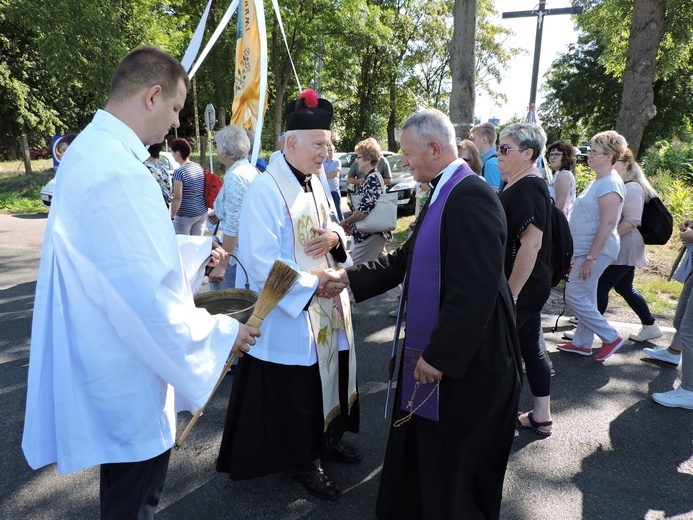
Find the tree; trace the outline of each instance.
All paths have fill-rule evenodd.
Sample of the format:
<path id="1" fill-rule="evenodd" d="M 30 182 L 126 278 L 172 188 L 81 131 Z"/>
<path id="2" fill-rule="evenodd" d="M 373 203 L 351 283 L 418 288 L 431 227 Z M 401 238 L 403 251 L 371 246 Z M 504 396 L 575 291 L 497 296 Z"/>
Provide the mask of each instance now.
<path id="1" fill-rule="evenodd" d="M 476 19 L 477 4 L 476 0 L 455 0 L 453 12 L 454 24 L 453 36 L 450 45 L 450 68 L 452 79 L 452 89 L 450 101 L 450 116 L 458 137 L 466 138 L 473 124 L 475 103 Z"/>
<path id="2" fill-rule="evenodd" d="M 597 131 L 614 128 L 625 134 L 635 153 L 660 140 L 691 133 L 693 102 L 689 77 L 693 72 L 693 40 L 690 36 L 693 29 L 693 11 L 688 0 L 651 0 L 659 3 L 659 11 L 649 7 L 650 3 L 630 2 L 619 0 L 589 0 L 583 14 L 575 19 L 581 33 L 577 46 L 554 62 L 548 74 L 547 99 L 540 113 L 545 124 L 553 124 L 556 129 L 559 120 L 575 122 L 576 126 L 562 130 L 588 136 Z M 643 33 L 658 28 L 658 22 L 664 19 L 664 28 L 653 59 L 652 43 L 647 48 L 649 58 L 645 59 L 640 44 L 634 42 Z M 642 20 L 656 14 L 651 24 L 643 26 Z M 620 111 L 614 112 L 613 107 L 621 107 Z M 666 9 L 662 19 L 662 5 Z M 574 74 L 566 74 L 572 68 Z M 586 58 L 589 65 L 582 63 Z"/>
<path id="3" fill-rule="evenodd" d="M 65 127 L 51 105 L 56 91 L 55 86 L 41 61 L 37 51 L 32 44 L 37 32 L 7 18 L 5 8 L 7 4 L 3 1 L 0 5 L 0 144 L 6 148 L 6 157 L 13 160 L 17 158 L 19 149 L 17 138 L 23 133 L 29 134 L 32 142 L 41 145 L 46 144 L 44 136 L 54 133 L 56 129 Z"/>
<path id="4" fill-rule="evenodd" d="M 629 38 L 628 53 L 623 81 L 623 90 L 620 109 L 616 124 L 616 131 L 624 136 L 636 154 L 639 149 L 644 129 L 658 111 L 653 103 L 654 96 L 653 87 L 657 54 L 665 29 L 666 0 L 635 0 Z"/>

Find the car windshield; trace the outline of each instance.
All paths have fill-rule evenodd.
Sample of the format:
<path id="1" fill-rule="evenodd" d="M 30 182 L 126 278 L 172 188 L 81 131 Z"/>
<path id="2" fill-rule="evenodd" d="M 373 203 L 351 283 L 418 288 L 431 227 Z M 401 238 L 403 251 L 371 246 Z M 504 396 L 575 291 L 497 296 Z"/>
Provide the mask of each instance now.
<path id="1" fill-rule="evenodd" d="M 407 167 L 403 167 L 401 163 L 402 155 L 393 155 L 387 158 L 389 163 L 392 173 L 399 173 L 408 172 L 411 170 Z"/>
<path id="2" fill-rule="evenodd" d="M 350 167 L 354 160 L 355 160 L 356 154 L 354 153 L 347 153 L 343 155 L 339 158 L 339 159 L 341 163 L 342 167 Z"/>

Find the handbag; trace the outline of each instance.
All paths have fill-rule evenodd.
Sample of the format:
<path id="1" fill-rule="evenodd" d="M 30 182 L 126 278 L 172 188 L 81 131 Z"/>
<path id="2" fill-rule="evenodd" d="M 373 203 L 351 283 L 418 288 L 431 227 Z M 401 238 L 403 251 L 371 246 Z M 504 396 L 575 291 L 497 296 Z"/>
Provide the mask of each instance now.
<path id="1" fill-rule="evenodd" d="M 364 219 L 355 223 L 356 229 L 360 232 L 366 234 L 370 234 L 386 232 L 394 230 L 397 224 L 397 209 L 398 193 L 386 193 L 384 183 L 379 173 L 376 174 L 382 187 L 383 191 L 377 200 L 375 205 Z M 352 205 L 356 211 L 360 205 L 362 195 L 352 194 Z"/>

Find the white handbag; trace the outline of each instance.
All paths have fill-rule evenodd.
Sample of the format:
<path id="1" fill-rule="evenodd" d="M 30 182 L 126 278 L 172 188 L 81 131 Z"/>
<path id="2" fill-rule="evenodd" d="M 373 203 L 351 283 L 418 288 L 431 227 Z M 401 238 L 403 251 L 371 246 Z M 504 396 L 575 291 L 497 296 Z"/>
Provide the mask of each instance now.
<path id="1" fill-rule="evenodd" d="M 386 232 L 394 230 L 397 224 L 397 209 L 398 193 L 386 193 L 384 183 L 379 173 L 376 173 L 383 190 L 375 205 L 364 219 L 354 223 L 358 231 L 365 234 L 370 234 Z M 352 204 L 355 210 L 359 208 L 362 195 L 352 194 Z"/>

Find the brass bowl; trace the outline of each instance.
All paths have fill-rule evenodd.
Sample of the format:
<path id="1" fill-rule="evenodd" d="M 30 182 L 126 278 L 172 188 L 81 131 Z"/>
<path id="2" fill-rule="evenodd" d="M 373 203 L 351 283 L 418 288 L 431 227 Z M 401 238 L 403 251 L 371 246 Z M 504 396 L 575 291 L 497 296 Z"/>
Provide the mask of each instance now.
<path id="1" fill-rule="evenodd" d="M 259 295 L 254 291 L 246 289 L 223 289 L 225 290 L 209 291 L 195 296 L 194 300 L 197 307 L 206 309 L 211 314 L 223 314 L 232 317 L 241 323 L 246 323 L 252 314 Z"/>

